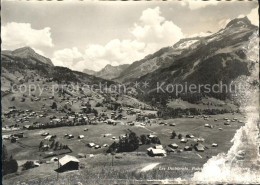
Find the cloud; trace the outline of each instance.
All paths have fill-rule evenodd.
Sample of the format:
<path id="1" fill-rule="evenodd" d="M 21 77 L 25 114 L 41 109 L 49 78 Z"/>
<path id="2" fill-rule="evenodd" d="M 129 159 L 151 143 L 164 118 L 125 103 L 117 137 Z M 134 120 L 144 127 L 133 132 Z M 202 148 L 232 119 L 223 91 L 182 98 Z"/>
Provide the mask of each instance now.
<path id="1" fill-rule="evenodd" d="M 132 35 L 133 39 L 125 39 L 121 40 L 117 39 L 113 39 L 104 45 L 100 45 L 94 44 L 88 45 L 86 49 L 79 55 L 75 55 L 71 54 L 68 56 L 61 57 L 63 53 L 71 53 L 72 49 L 68 49 L 55 52 L 53 60 L 55 65 L 59 64 L 70 68 L 76 70 L 83 71 L 84 69 L 99 70 L 106 66 L 108 64 L 114 65 L 129 64 L 135 61 L 139 60 L 143 58 L 147 55 L 152 53 L 164 47 L 172 45 L 178 41 L 184 36 L 180 28 L 171 21 L 167 21 L 164 17 L 161 16 L 160 8 L 157 7 L 153 9 L 149 8 L 143 11 L 137 23 L 136 22 L 130 30 L 129 30 Z M 74 59 L 80 56 L 81 60 L 75 63 Z"/>
<path id="2" fill-rule="evenodd" d="M 105 46 L 99 45 L 89 45 L 84 52 L 81 52 L 76 48 L 59 50 L 55 52 L 53 58 L 52 58 L 54 65 L 65 66 L 78 71 L 82 71 L 85 69 L 89 69 L 97 71 L 103 68 L 108 64 L 115 66 L 117 65 L 130 63 L 134 61 L 143 57 L 143 52 L 146 45 L 142 43 L 136 41 L 128 40 L 124 40 L 120 41 L 119 39 L 115 39 L 108 42 Z"/>
<path id="3" fill-rule="evenodd" d="M 191 1 L 185 0 L 180 3 L 182 4 L 180 5 L 185 6 L 192 10 L 204 8 L 208 6 L 215 6 L 220 2 L 215 0 L 205 1 L 200 1 L 202 0 L 195 1 Z"/>
<path id="4" fill-rule="evenodd" d="M 76 64 L 81 61 L 84 60 L 82 53 L 77 49 L 79 48 L 74 47 L 72 48 L 67 48 L 62 50 L 58 50 L 54 52 L 53 56 L 52 61 L 55 66 L 64 66 L 73 69 Z"/>
<path id="5" fill-rule="evenodd" d="M 250 21 L 253 25 L 259 26 L 259 18 L 258 11 L 258 7 L 253 9 L 246 15 L 244 14 L 240 14 L 237 18 L 245 18 L 243 17 L 247 16 Z M 219 21 L 219 24 L 220 28 L 224 28 L 231 20 L 232 19 L 223 19 Z"/>
<path id="6" fill-rule="evenodd" d="M 259 26 L 259 20 L 258 7 L 251 10 L 251 12 L 247 15 L 248 19 L 252 22 L 251 23 L 257 26 Z"/>
<path id="7" fill-rule="evenodd" d="M 158 45 L 157 49 L 159 49 L 166 46 L 172 45 L 183 37 L 183 32 L 182 34 L 181 28 L 176 25 L 171 21 L 166 21 L 165 18 L 160 15 L 161 13 L 159 7 L 155 7 L 157 8 L 151 9 L 149 8 L 143 11 L 141 18 L 140 16 L 140 21 L 141 21 L 138 25 L 136 22 L 133 29 L 131 32 L 139 42 L 142 42 L 150 44 L 154 43 L 158 43 Z"/>
<path id="8" fill-rule="evenodd" d="M 230 19 L 223 19 L 218 22 L 218 23 L 221 29 L 222 28 L 226 27 L 226 25 L 232 20 Z M 243 15 L 243 17 L 244 17 L 244 16 Z"/>
<path id="9" fill-rule="evenodd" d="M 46 27 L 42 29 L 38 30 L 32 28 L 30 23 L 22 23 L 10 22 L 3 26 L 2 27 L 2 48 L 11 50 L 16 49 L 20 47 L 29 46 L 36 49 L 42 47 L 51 47 L 53 46 L 50 29 L 49 27 Z"/>

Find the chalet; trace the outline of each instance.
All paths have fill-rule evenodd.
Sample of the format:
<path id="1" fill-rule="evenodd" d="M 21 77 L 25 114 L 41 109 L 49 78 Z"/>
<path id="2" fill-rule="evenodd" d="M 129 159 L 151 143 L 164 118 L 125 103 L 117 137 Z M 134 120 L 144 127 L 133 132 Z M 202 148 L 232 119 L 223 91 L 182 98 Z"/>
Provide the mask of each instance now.
<path id="1" fill-rule="evenodd" d="M 30 129 L 31 127 L 31 125 L 24 125 L 23 128 L 26 129 Z"/>
<path id="2" fill-rule="evenodd" d="M 175 143 L 173 144 L 168 145 L 170 148 L 177 149 L 178 147 L 179 146 Z"/>
<path id="3" fill-rule="evenodd" d="M 224 122 L 224 125 L 230 125 L 230 123 L 228 122 Z"/>
<path id="4" fill-rule="evenodd" d="M 199 138 L 198 137 L 197 142 L 204 142 L 206 140 L 203 138 Z"/>
<path id="5" fill-rule="evenodd" d="M 79 161 L 76 157 L 68 155 L 66 155 L 60 159 L 59 162 L 60 167 L 56 170 L 59 172 L 61 172 L 73 170 L 78 170 L 79 168 Z"/>
<path id="6" fill-rule="evenodd" d="M 78 158 L 86 158 L 86 155 L 82 153 L 78 153 Z"/>
<path id="7" fill-rule="evenodd" d="M 157 149 L 163 149 L 163 146 L 161 145 L 155 145 L 154 148 Z"/>
<path id="8" fill-rule="evenodd" d="M 95 146 L 95 144 L 94 143 L 90 143 L 87 145 L 91 148 Z"/>
<path id="9" fill-rule="evenodd" d="M 146 136 L 149 136 L 147 137 L 151 139 L 152 138 L 156 138 L 158 136 L 150 134 Z"/>
<path id="10" fill-rule="evenodd" d="M 68 139 L 71 139 L 75 137 L 71 134 L 69 134 L 68 137 Z"/>
<path id="11" fill-rule="evenodd" d="M 41 136 L 48 136 L 50 134 L 46 132 L 46 133 L 41 134 Z"/>
<path id="12" fill-rule="evenodd" d="M 98 149 L 102 147 L 99 145 L 95 145 L 95 147 L 93 148 Z"/>
<path id="13" fill-rule="evenodd" d="M 210 125 L 209 124 L 205 124 L 204 126 L 210 128 Z"/>
<path id="14" fill-rule="evenodd" d="M 193 138 L 195 137 L 191 134 L 187 134 L 186 137 L 187 138 Z"/>
<path id="15" fill-rule="evenodd" d="M 49 149 L 50 147 L 50 146 L 46 144 L 41 147 L 44 149 Z"/>
<path id="16" fill-rule="evenodd" d="M 49 135 L 45 137 L 44 140 L 50 140 L 52 137 L 52 135 Z"/>
<path id="17" fill-rule="evenodd" d="M 103 147 L 108 147 L 108 145 L 106 144 L 104 144 Z"/>
<path id="18" fill-rule="evenodd" d="M 83 139 L 84 137 L 84 135 L 80 135 L 79 134 L 78 139 Z"/>
<path id="19" fill-rule="evenodd" d="M 214 144 L 213 142 L 212 147 L 217 147 L 219 145 L 215 143 Z"/>
<path id="20" fill-rule="evenodd" d="M 111 119 L 107 119 L 106 122 L 107 120 L 107 124 L 114 124 L 115 122 L 115 120 Z"/>
<path id="21" fill-rule="evenodd" d="M 158 149 L 150 147 L 150 148 L 147 149 L 149 155 L 152 156 L 166 156 L 166 151 L 163 149 Z"/>
<path id="22" fill-rule="evenodd" d="M 199 145 L 195 145 L 195 147 L 196 151 L 203 152 L 204 152 L 205 148 L 202 144 L 197 144 Z"/>
<path id="23" fill-rule="evenodd" d="M 180 142 L 183 143 L 187 143 L 187 139 L 183 138 L 182 138 Z"/>
<path id="24" fill-rule="evenodd" d="M 184 149 L 184 151 L 192 151 L 192 148 L 189 146 L 185 146 Z"/>

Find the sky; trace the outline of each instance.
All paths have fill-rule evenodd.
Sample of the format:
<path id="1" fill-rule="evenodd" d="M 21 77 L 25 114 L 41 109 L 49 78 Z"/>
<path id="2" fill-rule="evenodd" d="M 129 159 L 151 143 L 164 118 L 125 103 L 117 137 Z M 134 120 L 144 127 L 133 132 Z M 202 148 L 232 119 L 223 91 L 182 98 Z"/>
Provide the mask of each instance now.
<path id="1" fill-rule="evenodd" d="M 151 54 L 164 47 L 173 45 L 181 39 L 197 35 L 204 36 L 209 31 L 213 33 L 224 27 L 231 20 L 235 18 L 247 16 L 252 24 L 259 25 L 258 20 L 258 1 L 195 1 L 197 0 L 189 1 L 130 1 L 124 2 L 112 1 L 108 2 L 100 1 L 91 1 L 93 2 L 71 0 L 59 2 L 55 1 L 34 1 L 2 0 L 1 24 L 2 50 L 13 50 L 21 47 L 28 46 L 32 48 L 38 53 L 51 59 L 54 65 L 68 67 L 73 70 L 82 71 L 86 69 L 98 71 L 109 64 L 114 66 L 124 64 L 130 64 L 145 57 L 146 55 Z"/>

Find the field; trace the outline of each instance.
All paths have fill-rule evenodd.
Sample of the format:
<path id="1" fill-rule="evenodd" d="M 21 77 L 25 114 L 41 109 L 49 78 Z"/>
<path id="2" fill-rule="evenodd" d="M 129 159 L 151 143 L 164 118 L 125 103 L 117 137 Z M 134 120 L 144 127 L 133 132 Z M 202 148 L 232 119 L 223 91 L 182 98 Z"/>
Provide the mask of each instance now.
<path id="1" fill-rule="evenodd" d="M 21 138 L 18 142 L 12 143 L 8 140 L 2 140 L 6 145 L 8 150 L 18 162 L 21 166 L 26 160 L 41 160 L 45 161 L 39 167 L 24 171 L 19 170 L 18 175 L 13 174 L 5 176 L 4 184 L 14 184 L 19 178 L 19 182 L 26 181 L 31 178 L 32 183 L 34 180 L 44 178 L 56 179 L 57 173 L 53 170 L 57 169 L 57 162 L 44 163 L 52 158 L 43 158 L 45 152 L 40 152 L 38 147 L 40 142 L 45 137 L 40 134 L 47 132 L 58 137 L 55 140 L 67 145 L 73 150 L 69 155 L 77 156 L 80 153 L 86 154 L 86 158 L 80 158 L 80 164 L 82 168 L 76 172 L 67 172 L 59 175 L 67 180 L 74 177 L 74 175 L 79 175 L 78 178 L 83 177 L 88 180 L 93 179 L 136 179 L 140 180 L 145 179 L 171 179 L 184 176 L 187 178 L 191 177 L 195 170 L 199 170 L 202 166 L 210 157 L 226 151 L 232 146 L 231 140 L 238 129 L 245 124 L 237 122 L 231 122 L 231 125 L 224 125 L 224 118 L 232 119 L 236 117 L 239 120 L 244 121 L 244 117 L 239 114 L 224 114 L 222 115 L 210 116 L 207 121 L 200 116 L 193 118 L 183 118 L 164 120 L 158 120 L 157 123 L 148 124 L 144 126 L 137 124 L 130 126 L 124 121 L 120 124 L 114 126 L 103 123 L 99 123 L 96 125 L 86 125 L 70 127 L 63 127 L 40 130 L 23 130 L 25 138 Z M 119 136 L 129 133 L 129 129 L 134 132 L 139 136 L 142 134 L 152 134 L 157 135 L 166 150 L 169 144 L 176 143 L 182 149 L 186 146 L 195 143 L 191 140 L 186 143 L 181 143 L 178 138 L 172 139 L 170 137 L 173 130 L 178 134 L 186 135 L 191 134 L 198 138 L 205 138 L 204 146 L 208 148 L 204 152 L 190 151 L 184 151 L 180 153 L 174 152 L 168 153 L 166 157 L 151 157 L 147 155 L 146 149 L 154 145 L 142 145 L 134 152 L 116 154 L 113 158 L 113 167 L 112 164 L 112 156 L 106 153 L 107 147 L 103 147 L 99 149 L 91 148 L 85 145 L 91 142 L 99 145 L 110 144 L 117 140 Z M 63 136 L 66 134 L 72 134 L 76 138 L 68 139 Z M 77 136 L 82 134 L 86 137 L 78 140 Z M 16 131 L 6 131 L 2 134 L 10 134 Z M 204 127 L 205 124 L 213 125 L 213 128 Z M 217 143 L 218 147 L 211 147 L 212 143 Z M 134 116 L 128 115 L 128 120 L 132 120 Z M 169 124 L 160 126 L 161 121 Z M 177 126 L 169 126 L 170 123 L 175 123 Z M 83 130 L 88 127 L 88 131 Z M 217 117 L 218 121 L 214 121 Z M 107 134 L 106 138 L 103 134 Z M 112 139 L 113 135 L 116 139 Z M 147 167 L 151 164 L 151 168 Z M 141 169 L 146 169 L 145 172 Z"/>

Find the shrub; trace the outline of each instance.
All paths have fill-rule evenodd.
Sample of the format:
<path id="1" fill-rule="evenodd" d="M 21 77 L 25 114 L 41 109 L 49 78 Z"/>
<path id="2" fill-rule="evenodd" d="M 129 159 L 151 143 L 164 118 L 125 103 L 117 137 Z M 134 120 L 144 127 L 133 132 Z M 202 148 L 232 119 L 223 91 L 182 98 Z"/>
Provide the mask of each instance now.
<path id="1" fill-rule="evenodd" d="M 34 167 L 34 162 L 32 161 L 27 161 L 24 165 L 23 163 L 23 167 L 22 170 L 26 170 L 30 169 Z"/>

